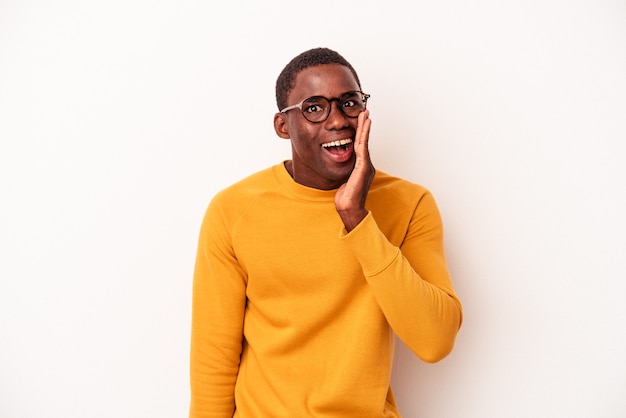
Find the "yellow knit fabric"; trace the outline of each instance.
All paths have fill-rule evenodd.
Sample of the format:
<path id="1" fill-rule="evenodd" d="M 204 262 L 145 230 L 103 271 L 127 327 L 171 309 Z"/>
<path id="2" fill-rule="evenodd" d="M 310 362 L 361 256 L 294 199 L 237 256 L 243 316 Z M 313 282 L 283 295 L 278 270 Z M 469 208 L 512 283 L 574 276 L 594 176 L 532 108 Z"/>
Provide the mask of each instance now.
<path id="1" fill-rule="evenodd" d="M 282 163 L 249 177 L 217 194 L 207 209 L 200 233 L 194 280 L 191 356 L 191 398 L 190 418 L 227 417 L 254 418 L 277 417 L 293 418 L 318 417 L 400 417 L 389 385 L 393 355 L 394 331 L 417 356 L 428 362 L 438 361 L 450 352 L 461 323 L 461 305 L 454 293 L 445 260 L 441 220 L 434 199 L 425 188 L 377 171 L 366 202 L 369 215 L 347 235 L 334 205 L 334 192 L 314 189 L 294 183 Z"/>

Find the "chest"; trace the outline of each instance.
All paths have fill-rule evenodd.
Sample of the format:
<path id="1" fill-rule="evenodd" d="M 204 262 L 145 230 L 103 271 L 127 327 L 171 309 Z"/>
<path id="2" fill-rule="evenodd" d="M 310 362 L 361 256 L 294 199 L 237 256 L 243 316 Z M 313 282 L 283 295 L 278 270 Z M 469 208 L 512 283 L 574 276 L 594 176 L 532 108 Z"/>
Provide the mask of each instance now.
<path id="1" fill-rule="evenodd" d="M 360 265 L 340 238 L 342 224 L 333 204 L 315 204 L 297 205 L 278 202 L 272 202 L 272 207 L 251 212 L 243 219 L 234 234 L 233 245 L 238 260 L 247 273 L 249 293 L 265 297 L 277 297 L 302 294 L 314 295 L 345 292 L 363 282 Z"/>

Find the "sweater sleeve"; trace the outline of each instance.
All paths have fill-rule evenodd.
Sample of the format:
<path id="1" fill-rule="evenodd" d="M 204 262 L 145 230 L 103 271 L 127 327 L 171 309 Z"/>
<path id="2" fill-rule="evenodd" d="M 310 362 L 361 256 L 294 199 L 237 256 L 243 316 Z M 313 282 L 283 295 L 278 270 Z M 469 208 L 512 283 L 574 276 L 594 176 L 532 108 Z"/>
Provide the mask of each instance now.
<path id="1" fill-rule="evenodd" d="M 444 255 L 442 221 L 434 199 L 430 193 L 425 193 L 420 200 L 413 214 L 404 240 L 399 248 L 390 243 L 378 226 L 371 212 L 366 217 L 358 226 L 349 233 L 344 230 L 340 238 L 349 246 L 361 265 L 366 279 L 377 301 L 394 332 L 418 357 L 427 362 L 436 362 L 448 355 L 452 349 L 462 320 L 462 311 L 461 304 L 454 292 Z"/>
<path id="2" fill-rule="evenodd" d="M 237 261 L 231 245 L 230 236 L 224 214 L 213 202 L 208 209 L 201 227 L 193 283 L 191 348 L 190 365 L 191 398 L 189 418 L 232 418 L 235 408 L 234 391 L 242 347 L 246 284 L 245 273 Z"/>

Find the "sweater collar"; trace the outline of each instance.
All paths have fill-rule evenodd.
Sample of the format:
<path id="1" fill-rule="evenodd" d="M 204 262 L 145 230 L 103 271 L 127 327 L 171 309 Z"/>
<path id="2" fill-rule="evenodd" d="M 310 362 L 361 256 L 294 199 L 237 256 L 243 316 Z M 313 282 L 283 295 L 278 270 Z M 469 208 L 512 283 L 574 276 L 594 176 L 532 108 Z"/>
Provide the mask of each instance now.
<path id="1" fill-rule="evenodd" d="M 274 174 L 279 184 L 291 194 L 298 198 L 311 201 L 329 201 L 333 202 L 337 189 L 329 190 L 324 190 L 308 187 L 298 183 L 291 177 L 285 166 L 285 160 L 283 162 L 274 166 Z"/>

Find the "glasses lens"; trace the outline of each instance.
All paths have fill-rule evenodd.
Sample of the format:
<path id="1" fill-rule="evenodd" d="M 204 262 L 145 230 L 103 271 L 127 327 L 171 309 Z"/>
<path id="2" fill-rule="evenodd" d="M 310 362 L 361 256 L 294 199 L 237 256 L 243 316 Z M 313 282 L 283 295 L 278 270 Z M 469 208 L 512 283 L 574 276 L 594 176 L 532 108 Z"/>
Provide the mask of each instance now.
<path id="1" fill-rule="evenodd" d="M 360 92 L 355 91 L 344 94 L 340 99 L 340 103 L 342 111 L 349 117 L 357 117 L 360 113 L 364 111 L 366 107 L 366 102 L 363 96 Z"/>
<path id="2" fill-rule="evenodd" d="M 329 113 L 330 107 L 330 103 L 326 98 L 322 97 L 311 97 L 302 102 L 302 112 L 306 119 L 312 122 L 319 122 L 325 120 Z"/>

